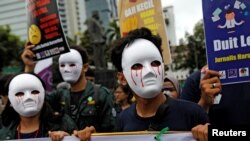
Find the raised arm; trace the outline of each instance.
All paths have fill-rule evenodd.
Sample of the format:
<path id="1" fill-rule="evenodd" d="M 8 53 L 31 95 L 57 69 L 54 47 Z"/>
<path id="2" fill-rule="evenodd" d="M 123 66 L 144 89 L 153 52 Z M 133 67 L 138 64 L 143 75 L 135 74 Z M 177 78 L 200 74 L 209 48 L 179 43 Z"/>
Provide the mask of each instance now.
<path id="1" fill-rule="evenodd" d="M 21 55 L 21 58 L 25 66 L 24 71 L 27 72 L 32 72 L 34 71 L 35 63 L 33 60 L 33 59 L 35 56 L 35 55 L 31 49 L 35 46 L 33 45 L 32 45 L 28 42 L 27 41 L 24 47 L 24 49 Z"/>

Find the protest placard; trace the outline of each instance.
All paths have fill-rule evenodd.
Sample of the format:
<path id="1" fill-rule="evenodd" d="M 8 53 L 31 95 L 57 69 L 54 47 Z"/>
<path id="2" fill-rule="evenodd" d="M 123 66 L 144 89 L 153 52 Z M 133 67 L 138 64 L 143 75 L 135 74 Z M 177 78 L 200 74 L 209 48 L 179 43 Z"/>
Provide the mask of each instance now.
<path id="1" fill-rule="evenodd" d="M 162 48 L 164 63 L 167 64 L 171 63 L 171 58 L 168 40 L 167 36 L 166 27 L 165 21 L 162 13 L 163 13 L 162 9 L 161 2 L 160 0 L 121 0 L 119 1 L 118 10 L 118 17 L 119 15 L 120 26 L 121 36 L 125 36 L 127 35 L 129 31 L 142 27 L 146 27 L 150 29 L 153 33 L 154 34 L 158 34 L 161 36 L 162 40 Z"/>
<path id="2" fill-rule="evenodd" d="M 27 11 L 28 25 L 27 27 L 28 41 L 32 44 L 36 46 L 32 49 L 35 54 L 35 56 L 34 60 L 40 60 L 64 53 L 69 52 L 69 47 L 62 28 L 60 21 L 60 17 L 58 11 L 57 5 L 57 1 L 55 0 L 28 0 L 26 1 L 27 7 Z"/>
<path id="3" fill-rule="evenodd" d="M 249 29 L 250 19 L 250 2 L 243 0 L 203 0 L 203 15 L 205 31 L 206 47 L 208 63 L 209 70 L 210 69 L 219 71 L 221 75 L 220 79 L 221 79 L 222 84 L 228 84 L 246 82 L 250 81 L 249 71 L 250 51 L 250 33 Z"/>

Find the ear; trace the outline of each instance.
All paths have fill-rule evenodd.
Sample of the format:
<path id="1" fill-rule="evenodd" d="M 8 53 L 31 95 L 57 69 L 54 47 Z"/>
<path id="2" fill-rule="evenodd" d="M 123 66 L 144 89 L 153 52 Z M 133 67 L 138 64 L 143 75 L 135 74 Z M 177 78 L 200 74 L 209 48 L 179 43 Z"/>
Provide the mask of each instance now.
<path id="1" fill-rule="evenodd" d="M 122 85 L 127 85 L 127 81 L 123 73 L 122 72 L 118 72 L 116 76 L 117 76 L 117 78 Z"/>
<path id="2" fill-rule="evenodd" d="M 87 63 L 83 64 L 83 68 L 81 69 L 85 72 L 83 73 L 86 73 L 89 67 L 89 65 L 90 64 Z"/>

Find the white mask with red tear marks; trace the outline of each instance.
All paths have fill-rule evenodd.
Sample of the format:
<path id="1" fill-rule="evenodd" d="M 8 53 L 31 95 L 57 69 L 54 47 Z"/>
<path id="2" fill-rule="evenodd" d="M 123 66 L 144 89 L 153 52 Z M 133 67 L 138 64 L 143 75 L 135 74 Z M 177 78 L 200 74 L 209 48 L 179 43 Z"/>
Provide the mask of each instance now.
<path id="1" fill-rule="evenodd" d="M 62 54 L 59 59 L 59 69 L 62 76 L 63 80 L 71 84 L 73 84 L 79 80 L 82 70 L 83 65 L 82 58 L 80 54 L 77 50 L 71 48 L 69 53 Z"/>
<path id="2" fill-rule="evenodd" d="M 29 74 L 22 74 L 18 75 L 12 79 L 9 85 L 8 97 L 10 101 L 10 102 L 15 110 L 20 115 L 24 117 L 31 117 L 37 115 L 41 110 L 44 103 L 45 94 L 45 90 L 43 86 L 41 81 L 36 76 Z"/>
<path id="3" fill-rule="evenodd" d="M 137 39 L 131 44 L 126 46 L 124 49 L 122 56 L 122 63 L 123 73 L 131 89 L 140 97 L 148 99 L 153 98 L 160 94 L 163 86 L 164 78 L 164 66 L 161 54 L 157 48 L 153 43 L 148 40 L 144 39 Z"/>

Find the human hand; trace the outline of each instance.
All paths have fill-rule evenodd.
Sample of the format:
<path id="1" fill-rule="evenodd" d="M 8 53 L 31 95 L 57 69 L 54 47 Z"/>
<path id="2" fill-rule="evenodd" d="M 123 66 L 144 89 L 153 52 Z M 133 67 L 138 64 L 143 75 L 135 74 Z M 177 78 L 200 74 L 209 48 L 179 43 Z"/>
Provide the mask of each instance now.
<path id="1" fill-rule="evenodd" d="M 82 141 L 90 141 L 91 137 L 91 133 L 95 133 L 96 131 L 94 127 L 95 126 L 89 126 L 91 127 L 87 127 L 82 130 L 78 131 L 75 130 L 73 133 L 73 135 L 77 137 Z"/>
<path id="2" fill-rule="evenodd" d="M 208 107 L 213 104 L 214 99 L 216 95 L 220 93 L 221 89 L 222 89 L 220 79 L 219 80 L 220 75 L 219 72 L 211 70 L 206 69 L 204 73 L 205 73 L 204 77 L 202 78 L 200 83 L 201 93 L 201 98 L 199 102 L 199 106 L 200 105 L 203 107 Z"/>
<path id="3" fill-rule="evenodd" d="M 28 72 L 33 72 L 35 65 L 34 60 L 33 62 L 33 57 L 35 57 L 35 55 L 31 49 L 36 45 L 32 45 L 28 42 L 27 41 L 24 47 L 24 49 L 21 55 L 21 58 L 25 66 L 25 70 L 23 71 Z"/>
<path id="4" fill-rule="evenodd" d="M 192 128 L 192 132 L 193 138 L 194 138 L 199 141 L 208 141 L 208 127 L 209 123 L 207 123 L 204 125 L 201 124 L 196 126 Z"/>
<path id="5" fill-rule="evenodd" d="M 49 132 L 49 137 L 50 137 L 52 141 L 60 141 L 65 137 L 63 136 L 68 136 L 70 135 L 66 132 L 62 131 L 49 131 L 48 134 Z"/>

